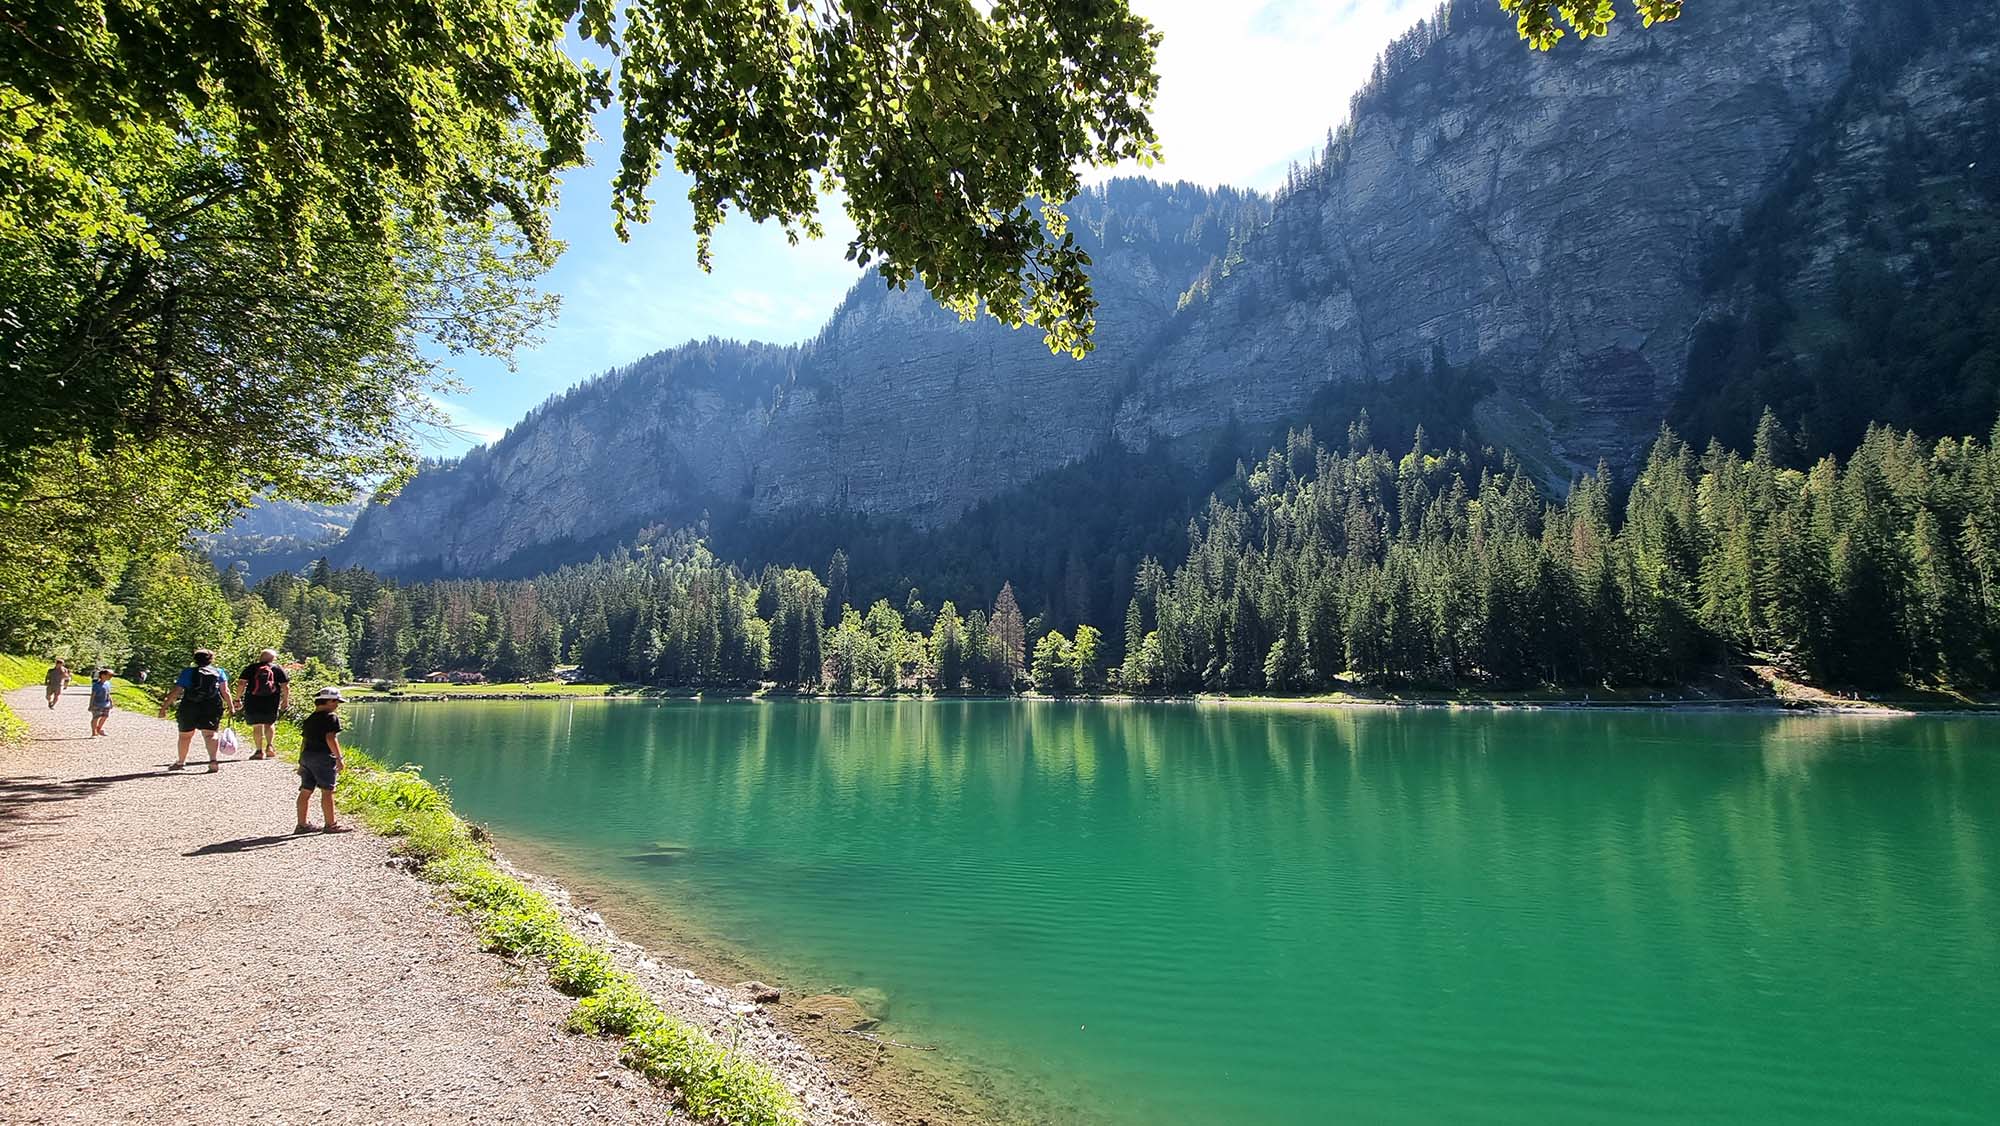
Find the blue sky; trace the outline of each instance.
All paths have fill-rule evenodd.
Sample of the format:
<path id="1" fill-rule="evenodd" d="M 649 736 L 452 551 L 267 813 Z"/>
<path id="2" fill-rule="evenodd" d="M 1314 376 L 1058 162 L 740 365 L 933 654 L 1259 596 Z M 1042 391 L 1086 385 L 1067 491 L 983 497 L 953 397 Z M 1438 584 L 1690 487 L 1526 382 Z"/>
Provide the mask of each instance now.
<path id="1" fill-rule="evenodd" d="M 496 437 L 530 407 L 585 378 L 687 340 L 712 336 L 791 343 L 814 334 L 859 274 L 843 257 L 853 228 L 835 202 L 822 216 L 826 237 L 792 248 L 779 230 L 732 218 L 716 235 L 713 273 L 703 274 L 695 265 L 685 178 L 670 170 L 655 184 L 653 221 L 622 244 L 612 232 L 608 182 L 616 161 L 616 115 L 606 115 L 594 165 L 568 175 L 553 227 L 569 247 L 544 287 L 563 296 L 563 309 L 539 348 L 518 356 L 516 371 L 485 357 L 459 357 L 453 365 L 462 390 L 439 399 L 456 424 L 427 443 L 429 454 L 453 454 Z M 1167 160 L 1146 173 L 1156 177 L 1269 189 L 1282 181 L 1287 165 L 1310 154 L 1345 116 L 1348 96 L 1366 79 L 1375 57 L 1390 38 L 1434 10 L 1434 0 L 1277 0 L 1263 4 L 1208 0 L 1132 0 L 1165 35 L 1159 58 L 1162 84 L 1154 118 Z"/>

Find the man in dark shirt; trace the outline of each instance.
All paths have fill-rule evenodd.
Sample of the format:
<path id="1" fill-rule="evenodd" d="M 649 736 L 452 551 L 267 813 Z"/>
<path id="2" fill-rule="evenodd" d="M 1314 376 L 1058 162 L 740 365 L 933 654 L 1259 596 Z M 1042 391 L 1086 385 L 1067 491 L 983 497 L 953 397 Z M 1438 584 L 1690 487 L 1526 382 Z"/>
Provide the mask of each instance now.
<path id="1" fill-rule="evenodd" d="M 281 711 L 289 705 L 289 676 L 278 663 L 278 653 L 268 648 L 261 652 L 257 661 L 245 667 L 236 678 L 240 687 L 239 708 L 244 720 L 252 728 L 254 747 L 253 760 L 276 758 L 274 742 L 274 726 Z"/>
<path id="2" fill-rule="evenodd" d="M 333 793 L 345 761 L 337 736 L 342 726 L 336 711 L 343 699 L 338 688 L 326 687 L 315 695 L 315 709 L 301 724 L 303 735 L 299 769 L 300 787 L 297 799 L 295 834 L 315 831 L 308 820 L 311 795 L 316 788 L 320 791 L 324 827 L 321 831 L 328 833 L 346 833 L 352 828 L 337 824 Z"/>

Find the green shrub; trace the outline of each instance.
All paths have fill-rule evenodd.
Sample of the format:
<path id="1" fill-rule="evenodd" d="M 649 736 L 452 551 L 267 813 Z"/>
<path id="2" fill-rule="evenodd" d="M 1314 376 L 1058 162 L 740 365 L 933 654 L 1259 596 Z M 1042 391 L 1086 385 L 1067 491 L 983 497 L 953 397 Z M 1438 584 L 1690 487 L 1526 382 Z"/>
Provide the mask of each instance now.
<path id="1" fill-rule="evenodd" d="M 338 687 L 345 679 L 342 673 L 316 657 L 307 659 L 303 668 L 291 674 L 290 704 L 285 717 L 294 722 L 300 721 L 315 709 L 314 700 L 318 692 L 325 687 Z"/>
<path id="2" fill-rule="evenodd" d="M 677 1089 L 687 1110 L 694 1116 L 734 1126 L 795 1126 L 801 1121 L 793 1098 L 768 1070 L 736 1052 L 725 1050 L 693 1027 L 665 1017 L 629 1033 L 624 1058 L 627 1065 Z"/>
<path id="3" fill-rule="evenodd" d="M 627 976 L 615 973 L 602 986 L 579 1001 L 565 1024 L 571 1032 L 602 1035 L 626 1036 L 665 1019 L 657 1004 Z"/>
<path id="4" fill-rule="evenodd" d="M 608 952 L 574 935 L 565 932 L 548 954 L 550 984 L 568 995 L 580 997 L 596 993 L 611 981 L 615 972 Z"/>

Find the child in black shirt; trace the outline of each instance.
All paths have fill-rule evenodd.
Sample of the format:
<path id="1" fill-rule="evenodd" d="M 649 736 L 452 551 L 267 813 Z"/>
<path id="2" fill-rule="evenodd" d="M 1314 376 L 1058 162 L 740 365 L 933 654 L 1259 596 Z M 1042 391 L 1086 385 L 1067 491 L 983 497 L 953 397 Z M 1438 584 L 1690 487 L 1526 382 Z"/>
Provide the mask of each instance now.
<path id="1" fill-rule="evenodd" d="M 342 727 L 336 711 L 343 699 L 337 687 L 326 687 L 316 694 L 314 712 L 306 717 L 301 725 L 304 735 L 299 767 L 300 789 L 297 800 L 296 834 L 315 831 L 307 818 L 313 789 L 320 789 L 324 826 L 323 833 L 346 833 L 352 828 L 337 824 L 334 802 L 334 791 L 340 770 L 344 768 L 344 760 L 337 736 Z"/>

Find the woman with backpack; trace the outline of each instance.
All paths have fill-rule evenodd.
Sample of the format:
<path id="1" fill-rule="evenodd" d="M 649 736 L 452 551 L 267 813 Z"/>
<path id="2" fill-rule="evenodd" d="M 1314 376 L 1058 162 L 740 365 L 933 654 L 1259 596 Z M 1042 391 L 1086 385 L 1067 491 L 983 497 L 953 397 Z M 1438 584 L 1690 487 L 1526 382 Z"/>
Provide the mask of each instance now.
<path id="1" fill-rule="evenodd" d="M 251 727 L 255 752 L 249 757 L 253 760 L 275 758 L 274 727 L 279 715 L 289 704 L 289 676 L 278 663 L 278 652 L 267 647 L 260 653 L 257 661 L 245 667 L 236 679 L 241 689 L 240 712 L 245 722 Z"/>
<path id="2" fill-rule="evenodd" d="M 201 731 L 209 759 L 208 773 L 218 772 L 218 730 L 225 712 L 235 710 L 227 673 L 214 666 L 214 653 L 200 648 L 193 655 L 193 665 L 181 671 L 174 686 L 162 700 L 159 713 L 163 719 L 171 708 L 175 709 L 178 731 L 177 760 L 167 768 L 172 771 L 184 770 L 194 732 Z"/>

